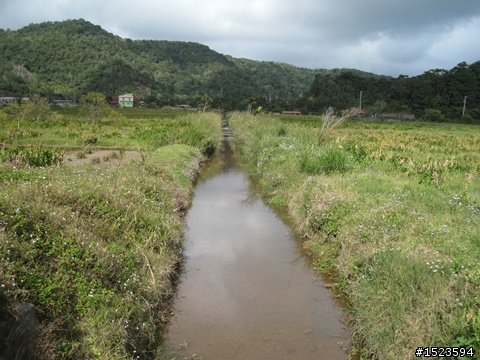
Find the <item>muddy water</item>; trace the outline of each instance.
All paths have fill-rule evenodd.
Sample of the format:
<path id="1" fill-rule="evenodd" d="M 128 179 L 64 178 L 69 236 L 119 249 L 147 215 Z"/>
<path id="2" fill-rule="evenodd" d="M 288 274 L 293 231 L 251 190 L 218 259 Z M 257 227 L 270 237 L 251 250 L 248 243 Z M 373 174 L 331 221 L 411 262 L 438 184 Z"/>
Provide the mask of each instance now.
<path id="1" fill-rule="evenodd" d="M 290 359 L 347 359 L 347 354 L 338 343 L 347 343 L 348 334 L 339 318 L 340 309 L 318 275 L 313 272 L 288 228 L 253 192 L 248 177 L 234 164 L 229 143 L 224 141 L 223 167 L 212 177 L 200 181 L 196 190 L 192 206 L 187 215 L 186 272 L 180 287 L 169 331 L 167 350 L 181 357 L 209 360 L 238 359 L 247 360 Z"/>

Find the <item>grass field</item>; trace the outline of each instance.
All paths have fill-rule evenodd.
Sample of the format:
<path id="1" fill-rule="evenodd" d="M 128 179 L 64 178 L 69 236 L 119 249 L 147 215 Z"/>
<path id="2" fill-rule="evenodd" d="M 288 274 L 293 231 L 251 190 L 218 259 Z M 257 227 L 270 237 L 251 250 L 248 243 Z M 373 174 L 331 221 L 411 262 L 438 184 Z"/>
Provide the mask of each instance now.
<path id="1" fill-rule="evenodd" d="M 219 115 L 146 110 L 143 118 L 139 110 L 117 112 L 92 126 L 73 111 L 69 109 L 51 114 L 51 119 L 39 122 L 23 121 L 18 129 L 16 121 L 4 117 L 0 123 L 0 333 L 5 331 L 3 321 L 12 318 L 14 303 L 32 303 L 38 308 L 40 319 L 39 346 L 34 355 L 42 359 L 154 359 L 160 354 L 164 327 L 169 317 L 174 286 L 182 261 L 183 214 L 189 206 L 194 180 L 201 162 L 213 154 L 222 136 Z M 72 152 L 78 156 L 107 148 L 112 154 L 108 157 L 91 163 L 65 166 L 64 159 Z M 8 358 L 15 358 L 15 339 L 8 346 L 0 342 L 0 350 Z M 127 161 L 129 151 L 140 152 L 141 156 L 133 161 Z"/>
<path id="2" fill-rule="evenodd" d="M 235 143 L 250 174 L 259 182 L 268 203 L 287 208 L 296 232 L 303 237 L 305 249 L 312 255 L 317 271 L 333 274 L 337 287 L 348 300 L 356 344 L 353 350 L 366 359 L 415 359 L 415 349 L 420 346 L 457 346 L 474 347 L 478 359 L 480 345 L 480 127 L 464 125 L 349 120 L 328 133 L 322 129 L 322 117 L 252 116 L 232 114 L 229 119 Z"/>

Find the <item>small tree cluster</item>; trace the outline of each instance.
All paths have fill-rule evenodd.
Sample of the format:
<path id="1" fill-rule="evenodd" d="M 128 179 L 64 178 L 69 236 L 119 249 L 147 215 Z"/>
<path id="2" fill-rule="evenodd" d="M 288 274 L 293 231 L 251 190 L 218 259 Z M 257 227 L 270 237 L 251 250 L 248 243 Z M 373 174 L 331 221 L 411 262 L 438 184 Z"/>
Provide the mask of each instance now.
<path id="1" fill-rule="evenodd" d="M 35 121 L 39 121 L 45 119 L 50 112 L 50 104 L 47 99 L 42 97 L 39 95 L 33 95 L 31 99 L 25 104 L 27 111 L 28 116 Z"/>
<path id="2" fill-rule="evenodd" d="M 112 110 L 110 105 L 108 103 L 104 94 L 97 92 L 93 92 L 82 96 L 80 103 L 80 107 L 82 112 L 88 119 L 90 124 L 94 124 L 98 121 L 110 114 Z"/>
<path id="3" fill-rule="evenodd" d="M 20 128 L 20 124 L 25 118 L 29 118 L 34 121 L 38 121 L 43 120 L 47 118 L 51 111 L 50 106 L 48 99 L 44 98 L 39 95 L 33 95 L 30 100 L 26 102 L 16 101 L 10 103 L 7 107 L 6 112 L 12 116 L 17 120 L 17 127 Z"/>

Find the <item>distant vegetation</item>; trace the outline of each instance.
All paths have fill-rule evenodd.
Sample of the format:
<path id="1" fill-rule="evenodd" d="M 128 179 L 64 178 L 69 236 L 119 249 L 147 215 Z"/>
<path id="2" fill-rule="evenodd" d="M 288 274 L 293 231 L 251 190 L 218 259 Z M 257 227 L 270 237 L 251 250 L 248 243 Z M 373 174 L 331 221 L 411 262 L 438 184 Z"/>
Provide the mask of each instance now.
<path id="1" fill-rule="evenodd" d="M 188 42 L 124 39 L 107 32 L 100 27 L 81 19 L 58 22 L 49 22 L 30 25 L 16 31 L 0 29 L 0 93 L 22 95 L 37 93 L 50 97 L 60 93 L 71 98 L 87 92 L 102 92 L 106 95 L 116 95 L 130 91 L 150 105 L 198 104 L 205 93 L 209 94 L 215 101 L 214 106 L 221 106 L 228 109 L 242 106 L 241 101 L 248 97 L 269 98 L 281 107 L 288 101 L 296 100 L 307 91 L 315 75 L 315 71 L 273 62 L 259 62 L 243 59 L 235 59 L 218 53 L 201 44 Z"/>
<path id="2" fill-rule="evenodd" d="M 318 113 L 330 106 L 340 109 L 361 106 L 367 116 L 381 116 L 386 113 L 411 114 L 429 121 L 440 122 L 448 120 L 455 120 L 480 123 L 480 61 L 469 65 L 463 62 L 449 71 L 437 69 L 428 71 L 417 77 L 400 76 L 395 79 L 387 77 L 369 76 L 346 71 L 339 74 L 317 74 L 306 97 L 300 102 L 299 107 L 309 112 Z M 466 101 L 464 113 L 464 99 Z"/>
<path id="3" fill-rule="evenodd" d="M 421 75 L 412 77 L 401 75 L 396 78 L 372 74 L 353 69 L 305 69 L 283 63 L 233 58 L 219 53 L 202 44 L 187 42 L 152 40 L 133 40 L 121 38 L 83 19 L 29 25 L 16 31 L 0 29 L 0 96 L 29 96 L 37 94 L 50 98 L 75 98 L 89 92 L 100 92 L 108 96 L 131 93 L 143 99 L 145 106 L 186 105 L 203 107 L 205 95 L 212 99 L 209 106 L 229 110 L 246 110 L 249 105 L 247 99 L 255 99 L 255 105 L 270 113 L 285 110 L 299 110 L 308 114 L 321 114 L 330 106 L 337 111 L 353 107 L 362 107 L 365 116 L 405 116 L 439 122 L 443 121 L 480 122 L 480 61 L 469 65 L 463 62 L 452 69 L 432 69 Z"/>

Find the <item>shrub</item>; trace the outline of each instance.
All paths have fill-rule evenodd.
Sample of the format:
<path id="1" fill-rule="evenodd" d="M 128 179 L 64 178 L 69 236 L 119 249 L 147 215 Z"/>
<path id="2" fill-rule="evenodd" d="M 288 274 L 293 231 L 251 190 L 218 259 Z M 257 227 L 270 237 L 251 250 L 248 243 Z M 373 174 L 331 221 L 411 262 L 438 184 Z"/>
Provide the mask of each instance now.
<path id="1" fill-rule="evenodd" d="M 201 143 L 201 151 L 204 156 L 211 157 L 215 152 L 217 147 L 217 143 L 215 140 L 211 139 L 204 139 Z"/>
<path id="2" fill-rule="evenodd" d="M 99 157 L 95 157 L 91 159 L 90 163 L 93 164 L 99 164 L 101 163 L 101 159 Z"/>
<path id="3" fill-rule="evenodd" d="M 76 154 L 76 155 L 78 159 L 83 159 L 87 158 L 86 153 L 83 151 L 81 151 Z"/>
<path id="4" fill-rule="evenodd" d="M 282 137 L 286 135 L 287 131 L 286 127 L 284 126 L 280 126 L 277 130 L 277 136 Z"/>
<path id="5" fill-rule="evenodd" d="M 0 150 L 0 157 L 3 161 L 12 162 L 19 166 L 24 166 L 26 165 L 36 167 L 45 167 L 59 164 L 63 161 L 64 155 L 63 153 L 55 149 L 44 148 L 44 147 L 40 145 L 28 148 L 23 146 L 13 147 L 5 147 Z"/>
<path id="6" fill-rule="evenodd" d="M 100 139 L 98 137 L 94 136 L 87 138 L 84 140 L 84 145 L 93 145 L 98 144 L 98 143 Z"/>
<path id="7" fill-rule="evenodd" d="M 445 117 L 440 110 L 434 109 L 426 109 L 425 111 L 424 118 L 426 121 L 435 122 L 443 122 L 445 121 Z"/>

